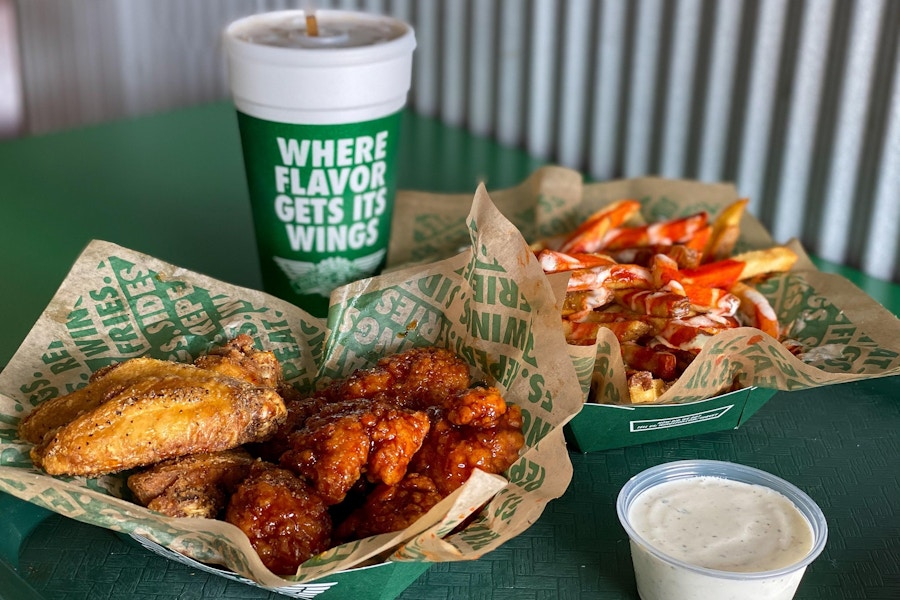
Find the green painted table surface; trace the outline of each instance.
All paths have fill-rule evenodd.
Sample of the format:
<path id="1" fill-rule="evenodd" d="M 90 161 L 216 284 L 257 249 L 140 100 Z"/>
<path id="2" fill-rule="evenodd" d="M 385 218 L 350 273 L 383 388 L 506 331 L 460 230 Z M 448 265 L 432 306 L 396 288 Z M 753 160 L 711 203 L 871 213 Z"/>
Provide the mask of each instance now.
<path id="1" fill-rule="evenodd" d="M 570 452 L 575 476 L 564 497 L 552 502 L 532 528 L 478 561 L 436 564 L 412 584 L 400 598 L 560 599 L 637 599 L 627 539 L 616 518 L 614 500 L 625 480 L 651 465 L 678 459 L 703 458 L 734 461 L 766 470 L 792 481 L 818 501 L 827 518 L 831 532 L 825 552 L 808 570 L 796 598 L 900 598 L 900 403 L 896 376 L 806 391 L 777 394 L 741 429 L 583 455 Z M 6 364 L 65 276 L 73 261 L 90 239 L 105 239 L 235 284 L 259 288 L 260 283 L 235 116 L 230 104 L 222 103 L 0 144 L 0 315 L 5 316 L 0 342 L 0 366 Z M 0 599 L 47 599 L 277 598 L 281 596 L 191 569 L 155 555 L 113 532 L 71 521 L 0 493 Z M 525 154 L 412 114 L 404 115 L 400 188 L 447 192 L 473 192 L 479 180 L 495 190 L 517 184 L 542 162 Z M 891 310 L 900 314 L 900 286 L 871 279 L 851 270 L 820 262 L 820 268 L 842 273 Z"/>

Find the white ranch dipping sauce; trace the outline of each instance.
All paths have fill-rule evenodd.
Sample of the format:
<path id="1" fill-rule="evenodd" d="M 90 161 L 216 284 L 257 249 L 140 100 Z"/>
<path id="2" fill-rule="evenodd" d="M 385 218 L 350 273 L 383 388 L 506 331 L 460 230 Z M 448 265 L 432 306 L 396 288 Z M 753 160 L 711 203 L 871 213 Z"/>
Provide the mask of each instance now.
<path id="1" fill-rule="evenodd" d="M 634 499 L 628 512 L 628 520 L 636 533 L 659 552 L 689 565 L 726 572 L 723 577 L 662 561 L 632 539 L 632 551 L 639 593 L 644 600 L 669 599 L 768 600 L 792 598 L 806 567 L 770 578 L 740 577 L 740 573 L 752 574 L 783 569 L 802 561 L 811 551 L 814 539 L 810 524 L 793 503 L 780 493 L 766 487 L 713 476 L 697 476 L 659 483 L 642 492 Z"/>

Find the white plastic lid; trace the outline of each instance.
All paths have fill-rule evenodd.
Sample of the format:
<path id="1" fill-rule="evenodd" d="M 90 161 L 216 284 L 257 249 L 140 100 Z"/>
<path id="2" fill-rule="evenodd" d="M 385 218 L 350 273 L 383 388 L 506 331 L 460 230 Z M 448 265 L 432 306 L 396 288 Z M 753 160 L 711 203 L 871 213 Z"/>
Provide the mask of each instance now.
<path id="1" fill-rule="evenodd" d="M 315 12 L 320 34 L 317 39 L 306 34 L 306 13 L 300 9 L 251 15 L 231 23 L 224 31 L 224 43 L 227 54 L 232 95 L 239 110 L 260 118 L 293 123 L 322 124 L 366 121 L 393 113 L 403 108 L 411 84 L 412 56 L 416 43 L 413 28 L 402 21 L 384 16 L 352 11 L 320 10 Z"/>

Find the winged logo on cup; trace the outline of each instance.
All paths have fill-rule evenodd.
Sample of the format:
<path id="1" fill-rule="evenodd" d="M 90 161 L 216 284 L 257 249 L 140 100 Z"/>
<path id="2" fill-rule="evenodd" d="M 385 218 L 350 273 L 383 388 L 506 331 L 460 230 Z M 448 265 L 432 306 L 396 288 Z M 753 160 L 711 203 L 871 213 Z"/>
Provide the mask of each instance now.
<path id="1" fill-rule="evenodd" d="M 273 259 L 282 271 L 289 279 L 294 290 L 303 294 L 316 294 L 329 297 L 333 289 L 349 282 L 373 275 L 386 254 L 386 249 L 382 249 L 373 253 L 352 259 L 336 256 L 329 257 L 317 263 L 290 259 L 275 256 Z"/>

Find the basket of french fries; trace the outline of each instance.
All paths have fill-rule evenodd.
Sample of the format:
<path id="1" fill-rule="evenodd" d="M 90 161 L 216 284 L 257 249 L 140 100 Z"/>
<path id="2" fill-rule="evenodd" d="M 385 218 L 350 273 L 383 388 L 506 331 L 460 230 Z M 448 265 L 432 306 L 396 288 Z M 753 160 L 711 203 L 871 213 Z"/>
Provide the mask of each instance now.
<path id="1" fill-rule="evenodd" d="M 586 406 L 565 428 L 570 444 L 582 451 L 593 451 L 734 428 L 748 420 L 777 390 L 790 390 L 900 373 L 900 321 L 844 278 L 819 272 L 795 240 L 779 245 L 747 210 L 749 202 L 732 185 L 649 178 L 585 184 L 578 173 L 557 167 L 544 167 L 516 187 L 491 193 L 507 217 L 524 233 L 548 278 L 563 278 L 559 316 L 583 390 Z M 400 211 L 407 216 L 406 238 L 397 239 L 391 253 L 399 259 L 421 259 L 440 244 L 419 242 L 422 226 L 434 227 L 435 221 L 451 222 L 465 203 L 465 195 L 449 196 L 404 191 L 400 198 Z M 448 234 L 443 246 L 449 251 L 457 242 Z"/>
<path id="2" fill-rule="evenodd" d="M 51 302 L 0 376 L 0 490 L 74 519 L 118 531 L 155 552 L 196 568 L 296 597 L 392 599 L 435 562 L 473 560 L 500 546 L 534 523 L 548 502 L 564 493 L 573 473 L 562 428 L 582 408 L 582 393 L 559 325 L 556 290 L 517 229 L 497 211 L 483 187 L 468 204 L 469 249 L 454 256 L 349 284 L 334 292 L 327 322 L 262 292 L 233 286 L 114 244 L 95 240 L 83 251 Z"/>

